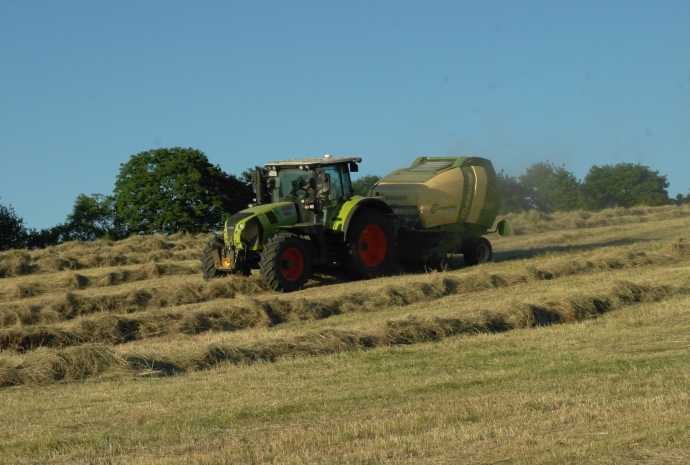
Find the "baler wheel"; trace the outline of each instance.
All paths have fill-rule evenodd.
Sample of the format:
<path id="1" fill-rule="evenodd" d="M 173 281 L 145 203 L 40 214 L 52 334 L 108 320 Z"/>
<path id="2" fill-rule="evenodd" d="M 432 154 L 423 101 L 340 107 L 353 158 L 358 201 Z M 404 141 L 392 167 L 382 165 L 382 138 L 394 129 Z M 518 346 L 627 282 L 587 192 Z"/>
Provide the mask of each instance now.
<path id="1" fill-rule="evenodd" d="M 468 241 L 463 250 L 463 254 L 466 265 L 471 266 L 480 264 L 492 261 L 493 257 L 492 247 L 489 241 L 485 237 L 480 237 Z"/>
<path id="2" fill-rule="evenodd" d="M 260 273 L 265 284 L 276 291 L 283 292 L 291 292 L 302 288 L 310 275 L 310 259 L 308 250 L 303 241 L 293 234 L 281 234 L 270 239 L 264 247 L 259 261 Z"/>

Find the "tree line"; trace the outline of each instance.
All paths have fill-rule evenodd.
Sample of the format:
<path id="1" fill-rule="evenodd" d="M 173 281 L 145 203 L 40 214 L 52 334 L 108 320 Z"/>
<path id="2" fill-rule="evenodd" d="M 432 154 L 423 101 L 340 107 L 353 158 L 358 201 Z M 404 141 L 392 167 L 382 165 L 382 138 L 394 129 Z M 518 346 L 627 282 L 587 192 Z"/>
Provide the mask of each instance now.
<path id="1" fill-rule="evenodd" d="M 520 176 L 510 176 L 502 170 L 496 174 L 502 199 L 501 214 L 520 211 L 537 210 L 546 213 L 561 211 L 585 210 L 594 211 L 617 207 L 630 207 L 640 205 L 653 206 L 690 203 L 690 193 L 685 196 L 679 194 L 671 200 L 667 191 L 669 185 L 666 176 L 641 164 L 621 163 L 615 165 L 593 166 L 583 180 L 578 180 L 576 176 L 565 168 L 546 161 L 532 164 Z M 357 195 L 366 195 L 370 187 L 378 181 L 381 177 L 369 175 L 352 183 Z"/>
<path id="2" fill-rule="evenodd" d="M 132 155 L 128 162 L 121 164 L 112 195 L 94 194 L 79 194 L 65 221 L 50 228 L 38 230 L 27 228 L 11 206 L 0 205 L 0 251 L 12 248 L 39 248 L 70 241 L 91 241 L 101 238 L 116 240 L 136 234 L 173 233 L 177 232 L 200 233 L 220 230 L 227 216 L 245 208 L 254 198 L 249 170 L 238 176 L 226 173 L 217 165 L 212 165 L 202 151 L 176 147 L 151 150 Z M 548 162 L 534 163 L 519 176 L 509 176 L 503 170 L 498 173 L 503 213 L 535 209 L 546 213 L 581 209 L 594 210 L 615 207 L 649 206 L 690 203 L 690 194 L 670 199 L 667 190 L 669 184 L 666 177 L 640 164 L 622 163 L 615 165 L 593 166 L 583 180 L 578 180 L 572 172 Z M 369 175 L 353 181 L 355 194 L 364 195 L 381 177 Z"/>
<path id="3" fill-rule="evenodd" d="M 563 166 L 557 166 L 547 161 L 532 164 L 520 176 L 509 176 L 503 171 L 498 172 L 498 181 L 502 199 L 502 213 L 534 209 L 547 213 L 558 211 L 588 210 L 595 211 L 607 208 L 621 207 L 626 208 L 640 205 L 653 206 L 690 203 L 690 193 L 685 196 L 678 194 L 673 200 L 669 197 L 667 189 L 669 185 L 666 176 L 642 164 L 622 163 L 614 165 L 592 166 L 584 179 L 580 180 Z"/>
<path id="4" fill-rule="evenodd" d="M 181 231 L 192 233 L 215 231 L 219 230 L 228 214 L 244 209 L 254 198 L 250 179 L 225 173 L 218 165 L 212 165 L 204 153 L 196 149 L 175 147 L 150 150 L 132 155 L 127 163 L 120 164 L 120 170 L 116 178 L 112 195 L 94 194 L 90 195 L 80 194 L 75 200 L 72 212 L 68 214 L 65 221 L 50 228 L 38 230 L 26 228 L 23 221 L 11 207 L 0 206 L 0 251 L 12 248 L 39 248 L 71 241 L 92 241 L 99 238 L 115 240 L 125 238 L 135 234 L 173 233 Z"/>

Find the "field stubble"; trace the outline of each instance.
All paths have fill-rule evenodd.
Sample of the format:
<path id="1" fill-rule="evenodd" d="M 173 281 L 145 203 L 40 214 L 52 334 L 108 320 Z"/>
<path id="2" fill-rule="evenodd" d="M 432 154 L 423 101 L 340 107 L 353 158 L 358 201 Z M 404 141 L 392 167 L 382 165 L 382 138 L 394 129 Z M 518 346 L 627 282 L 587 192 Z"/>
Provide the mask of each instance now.
<path id="1" fill-rule="evenodd" d="M 667 208 L 584 213 L 546 219 L 533 212 L 510 219 L 522 236 L 495 240 L 497 256 L 522 258 L 443 273 L 404 275 L 378 280 L 328 285 L 313 281 L 306 290 L 288 295 L 269 294 L 256 278 L 202 282 L 188 261 L 202 247 L 205 237 L 134 238 L 120 243 L 66 244 L 47 252 L 13 252 L 0 255 L 0 348 L 0 381 L 6 401 L 0 458 L 16 464 L 22 461 L 164 463 L 189 461 L 223 463 L 447 463 L 503 460 L 528 463 L 644 461 L 669 464 L 688 458 L 688 374 L 690 270 L 690 243 L 678 237 L 689 211 Z M 112 269 L 107 260 L 88 257 L 115 251 L 128 260 Z"/>

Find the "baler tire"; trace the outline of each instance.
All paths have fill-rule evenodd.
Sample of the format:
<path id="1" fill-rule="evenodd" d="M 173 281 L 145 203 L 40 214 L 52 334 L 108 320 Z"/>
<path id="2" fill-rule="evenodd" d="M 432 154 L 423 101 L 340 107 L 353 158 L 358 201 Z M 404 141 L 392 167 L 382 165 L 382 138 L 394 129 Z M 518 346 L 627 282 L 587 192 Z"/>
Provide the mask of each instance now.
<path id="1" fill-rule="evenodd" d="M 293 234 L 280 234 L 270 239 L 263 248 L 259 261 L 260 273 L 265 284 L 272 289 L 279 292 L 290 292 L 298 290 L 304 286 L 310 275 L 310 258 L 308 248 L 299 237 Z"/>
<path id="2" fill-rule="evenodd" d="M 208 242 L 204 248 L 200 257 L 201 263 L 201 270 L 205 281 L 209 281 L 212 279 L 226 276 L 227 273 L 216 269 L 213 254 L 213 250 L 224 246 L 223 241 L 216 237 Z"/>
<path id="3" fill-rule="evenodd" d="M 475 239 L 469 240 L 463 249 L 463 253 L 465 264 L 469 266 L 472 266 L 489 262 L 493 260 L 493 253 L 491 244 L 485 237 L 480 237 Z"/>
<path id="4" fill-rule="evenodd" d="M 374 278 L 390 273 L 395 258 L 395 239 L 393 227 L 383 214 L 373 210 L 366 210 L 359 213 L 353 220 L 348 230 L 348 249 L 347 272 L 352 276 L 359 279 Z"/>

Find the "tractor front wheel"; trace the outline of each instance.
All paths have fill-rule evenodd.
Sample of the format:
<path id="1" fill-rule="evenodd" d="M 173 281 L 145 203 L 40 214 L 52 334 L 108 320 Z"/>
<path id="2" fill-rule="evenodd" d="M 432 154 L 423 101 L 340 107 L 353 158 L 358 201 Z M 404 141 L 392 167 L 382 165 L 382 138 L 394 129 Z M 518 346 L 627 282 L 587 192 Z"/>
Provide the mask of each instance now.
<path id="1" fill-rule="evenodd" d="M 264 247 L 259 261 L 260 273 L 265 284 L 276 291 L 283 292 L 291 292 L 299 289 L 304 286 L 310 274 L 310 257 L 306 246 L 303 241 L 293 234 L 283 234 L 271 238 Z"/>
<path id="2" fill-rule="evenodd" d="M 224 244 L 222 239 L 215 237 L 207 243 L 203 250 L 201 257 L 201 269 L 204 280 L 208 281 L 214 278 L 226 276 L 226 272 L 217 270 L 215 267 L 214 257 L 213 255 L 215 250 L 222 248 Z"/>
<path id="3" fill-rule="evenodd" d="M 471 266 L 480 264 L 492 261 L 493 257 L 492 247 L 489 241 L 483 237 L 469 240 L 463 249 L 463 254 L 466 265 Z"/>
<path id="4" fill-rule="evenodd" d="M 354 219 L 348 230 L 348 246 L 349 250 L 348 265 L 348 271 L 354 276 L 360 278 L 372 278 L 381 276 L 389 272 L 393 261 L 395 244 L 394 232 L 391 224 L 381 213 L 371 210 L 367 210 L 358 214 Z"/>

